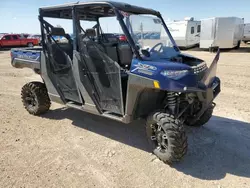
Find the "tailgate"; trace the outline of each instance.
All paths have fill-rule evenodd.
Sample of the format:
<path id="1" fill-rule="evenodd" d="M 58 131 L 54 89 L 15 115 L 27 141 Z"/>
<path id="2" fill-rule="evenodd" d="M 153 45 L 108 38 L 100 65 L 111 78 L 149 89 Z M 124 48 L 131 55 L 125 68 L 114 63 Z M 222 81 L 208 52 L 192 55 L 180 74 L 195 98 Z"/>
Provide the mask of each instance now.
<path id="1" fill-rule="evenodd" d="M 41 48 L 26 48 L 22 49 L 11 49 L 11 63 L 13 67 L 18 68 L 23 68 L 25 67 L 35 69 L 40 69 L 41 49 L 42 50 Z"/>

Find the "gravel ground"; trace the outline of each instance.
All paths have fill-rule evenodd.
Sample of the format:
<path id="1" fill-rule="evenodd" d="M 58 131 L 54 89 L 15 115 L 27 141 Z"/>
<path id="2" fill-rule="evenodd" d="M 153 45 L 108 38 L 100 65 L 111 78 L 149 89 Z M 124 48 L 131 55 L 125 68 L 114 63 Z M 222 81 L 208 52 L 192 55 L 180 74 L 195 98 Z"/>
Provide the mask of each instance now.
<path id="1" fill-rule="evenodd" d="M 109 120 L 54 104 L 49 112 L 41 117 L 29 115 L 24 109 L 21 103 L 20 96 L 21 87 L 29 81 L 40 80 L 30 69 L 13 69 L 10 64 L 9 51 L 0 51 L 0 187 L 84 187 L 144 187 L 165 187 L 191 187 L 207 187 L 211 188 L 236 187 L 250 187 L 250 91 L 250 49 L 243 49 L 242 52 L 222 52 L 218 67 L 218 74 L 222 81 L 222 91 L 216 100 L 217 105 L 212 119 L 203 128 L 187 128 L 189 147 L 188 153 L 182 162 L 169 166 L 163 163 L 150 153 L 144 133 L 143 122 L 139 121 L 129 125 L 125 125 Z M 185 52 L 204 59 L 208 62 L 211 62 L 215 54 L 199 51 L 185 51 Z"/>

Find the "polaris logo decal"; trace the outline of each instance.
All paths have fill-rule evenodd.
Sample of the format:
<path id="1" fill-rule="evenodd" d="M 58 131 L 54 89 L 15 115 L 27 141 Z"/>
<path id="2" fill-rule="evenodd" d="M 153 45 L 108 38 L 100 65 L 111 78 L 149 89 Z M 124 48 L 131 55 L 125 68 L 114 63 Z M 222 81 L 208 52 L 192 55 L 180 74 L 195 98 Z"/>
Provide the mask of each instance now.
<path id="1" fill-rule="evenodd" d="M 17 58 L 26 59 L 38 60 L 39 58 L 39 56 L 33 55 L 29 56 L 31 55 L 23 55 L 19 54 L 18 53 Z"/>
<path id="2" fill-rule="evenodd" d="M 139 63 L 134 66 L 137 67 L 130 71 L 133 72 L 137 70 L 142 70 L 149 71 L 153 72 L 157 70 L 158 69 L 154 66 L 146 64 Z"/>

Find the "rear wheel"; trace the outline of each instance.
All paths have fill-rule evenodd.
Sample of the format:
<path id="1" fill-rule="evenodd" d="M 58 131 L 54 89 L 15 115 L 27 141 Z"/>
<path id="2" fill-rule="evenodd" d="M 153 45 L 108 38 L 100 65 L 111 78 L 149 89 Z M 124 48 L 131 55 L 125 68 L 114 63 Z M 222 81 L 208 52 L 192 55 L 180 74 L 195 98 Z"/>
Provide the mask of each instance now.
<path id="1" fill-rule="evenodd" d="M 238 41 L 237 43 L 237 47 L 236 45 L 235 49 L 239 49 L 240 47 L 241 41 Z"/>
<path id="2" fill-rule="evenodd" d="M 39 115 L 45 113 L 49 110 L 51 103 L 49 97 L 47 93 L 47 90 L 44 83 L 39 82 L 31 82 L 26 84 L 22 87 L 21 94 L 22 101 L 25 108 L 29 113 L 35 115 Z"/>
<path id="3" fill-rule="evenodd" d="M 148 117 L 146 125 L 146 130 L 149 141 L 151 146 L 152 146 L 153 152 L 159 159 L 166 163 L 170 163 L 178 161 L 180 161 L 186 153 L 188 144 L 187 143 L 187 137 L 184 130 L 183 124 L 177 119 L 176 119 L 172 116 L 166 113 L 160 112 L 156 112 Z"/>
<path id="4" fill-rule="evenodd" d="M 29 47 L 33 47 L 34 46 L 33 43 L 28 43 L 27 46 Z"/>

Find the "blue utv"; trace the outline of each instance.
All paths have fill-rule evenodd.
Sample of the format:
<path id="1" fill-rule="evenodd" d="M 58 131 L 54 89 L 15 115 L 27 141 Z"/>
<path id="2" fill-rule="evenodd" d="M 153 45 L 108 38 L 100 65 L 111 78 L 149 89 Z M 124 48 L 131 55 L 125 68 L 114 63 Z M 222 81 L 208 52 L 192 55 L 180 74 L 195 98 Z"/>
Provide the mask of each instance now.
<path id="1" fill-rule="evenodd" d="M 154 10 L 131 5 L 124 3 L 101 1 L 103 2 L 92 2 L 74 3 L 40 8 L 39 12 L 42 40 L 41 39 L 42 48 L 15 49 L 11 51 L 13 66 L 19 68 L 27 67 L 31 68 L 42 77 L 43 82 L 30 82 L 23 86 L 21 93 L 24 106 L 30 114 L 38 115 L 47 112 L 50 107 L 51 101 L 61 103 L 67 106 L 122 122 L 129 123 L 139 118 L 146 118 L 146 132 L 154 154 L 163 161 L 169 163 L 180 160 L 187 153 L 187 138 L 183 125 L 200 126 L 209 121 L 215 106 L 214 99 L 220 92 L 220 81 L 216 74 L 217 62 L 220 56 L 218 52 L 209 68 L 203 60 L 181 53 L 170 33 L 160 13 Z M 119 24 L 123 33 L 120 37 L 107 38 L 99 20 L 114 17 Z M 73 33 L 72 37 L 61 27 L 55 27 L 49 23 L 47 18 L 55 18 L 72 20 Z M 87 25 L 83 25 L 82 21 L 94 23 L 92 28 L 86 29 Z M 55 41 L 54 36 L 67 38 L 66 42 Z M 144 37 L 146 33 L 151 33 L 157 37 Z"/>

